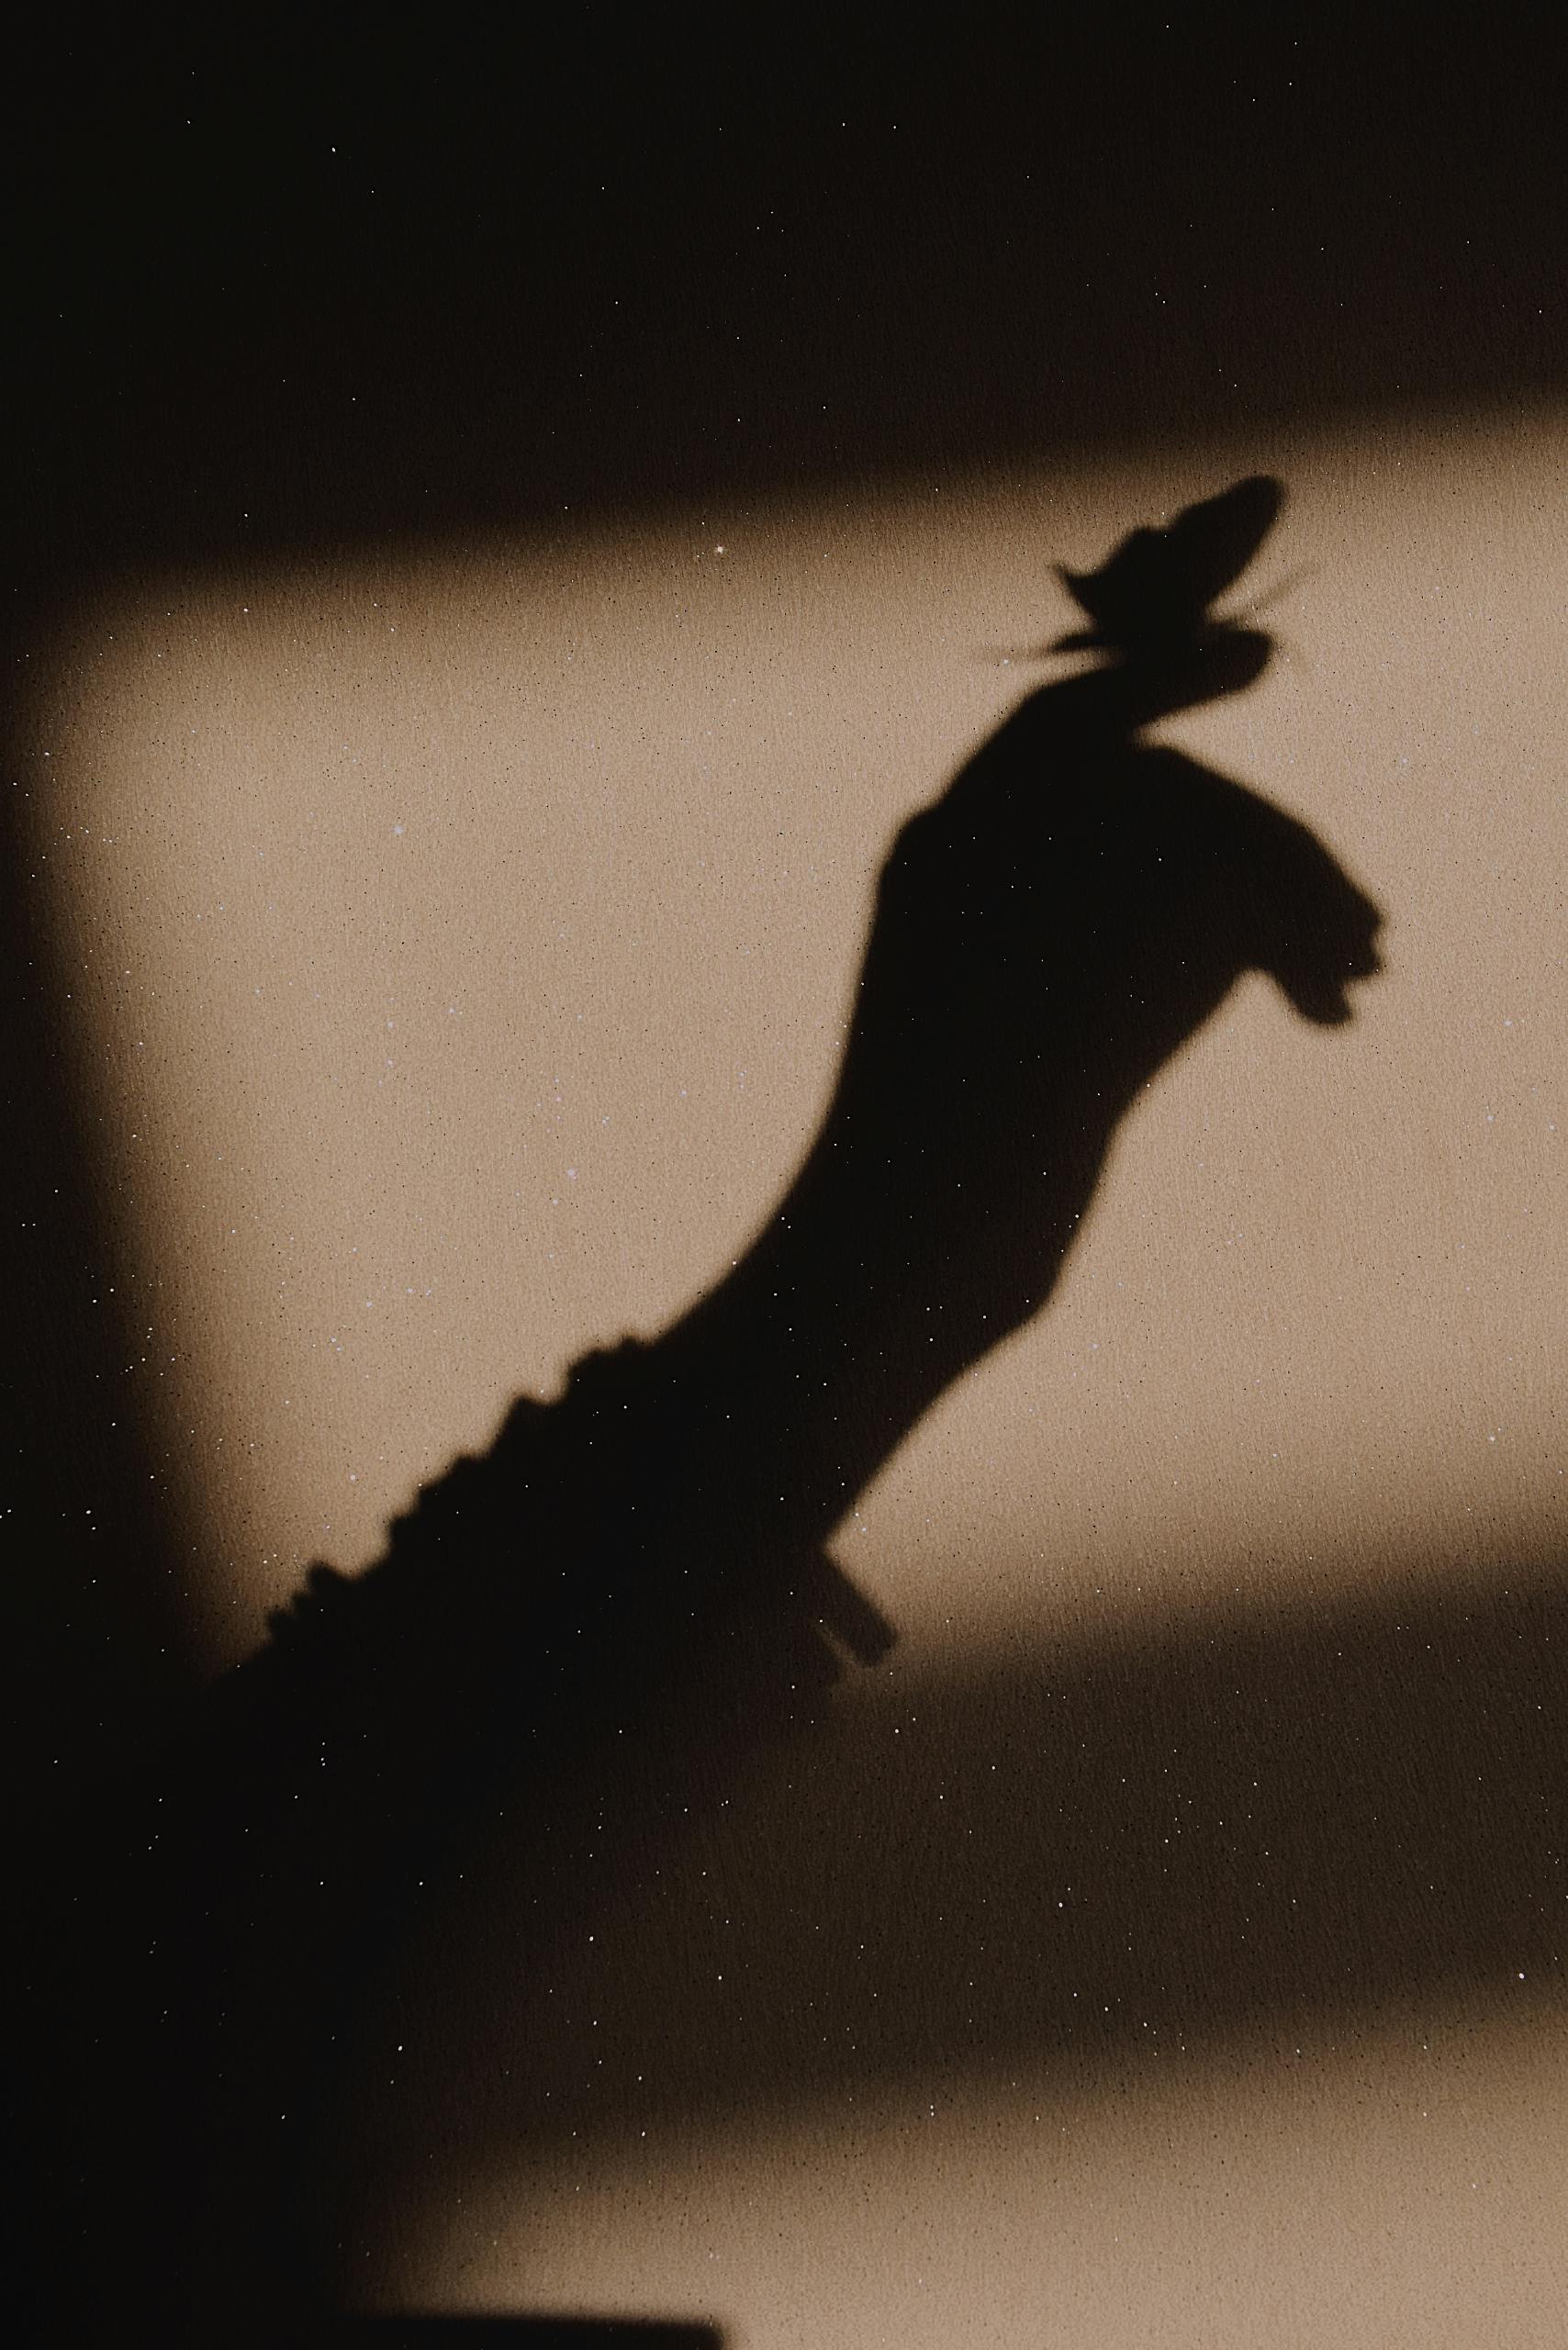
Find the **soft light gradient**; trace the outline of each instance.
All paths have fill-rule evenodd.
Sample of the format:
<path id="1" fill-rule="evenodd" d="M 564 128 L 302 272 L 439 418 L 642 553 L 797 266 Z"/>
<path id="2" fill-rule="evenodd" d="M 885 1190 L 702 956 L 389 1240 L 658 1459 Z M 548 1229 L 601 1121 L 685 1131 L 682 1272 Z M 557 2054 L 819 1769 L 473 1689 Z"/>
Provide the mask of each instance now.
<path id="1" fill-rule="evenodd" d="M 191 1639 L 212 1667 L 244 1652 L 313 1558 L 361 1566 L 417 1484 L 487 1442 L 514 1393 L 551 1393 L 588 1344 L 660 1327 L 741 1253 L 799 1158 L 825 1099 L 879 865 L 890 836 L 1045 667 L 1005 655 L 1069 623 L 1051 561 L 1095 561 L 1122 532 L 1262 465 L 1285 476 L 1290 503 L 1241 600 L 1283 579 L 1276 665 L 1255 692 L 1170 728 L 1171 738 L 1304 817 L 1386 912 L 1386 966 L 1345 1030 L 1310 1029 L 1255 979 L 1159 1082 L 1124 1135 L 1057 1303 L 945 1401 L 840 1530 L 838 1555 L 900 1628 L 899 1686 L 976 1661 L 1369 1594 L 1497 1588 L 1547 1572 L 1563 1550 L 1562 1160 L 1568 671 L 1561 654 L 1568 494 L 1555 412 L 1349 429 L 1266 447 L 1156 448 L 1083 470 L 899 482 L 770 506 L 488 543 L 144 586 L 84 611 L 59 647 L 25 784 L 138 1341 L 128 1368 L 188 1558 Z M 882 2109 L 757 2111 L 740 2067 L 730 2111 L 646 2157 L 616 2115 L 586 2149 L 531 2116 L 510 2166 L 504 2117 L 465 2149 L 458 2076 L 426 2085 L 459 2116 L 437 2156 L 385 2140 L 398 2252 L 369 2292 L 476 2306 L 656 2307 L 712 2315 L 755 2349 L 798 2343 L 1547 2344 L 1564 2314 L 1562 1990 L 1498 1977 L 1495 2000 L 1167 2058 L 1127 2053 L 1078 2081 L 1044 2060 L 883 2093 Z M 670 1948 L 701 1910 L 717 1834 L 671 1890 Z M 878 1694 L 847 1685 L 834 1736 L 872 1754 Z M 709 1988 L 692 1975 L 669 2023 L 695 2031 Z"/>

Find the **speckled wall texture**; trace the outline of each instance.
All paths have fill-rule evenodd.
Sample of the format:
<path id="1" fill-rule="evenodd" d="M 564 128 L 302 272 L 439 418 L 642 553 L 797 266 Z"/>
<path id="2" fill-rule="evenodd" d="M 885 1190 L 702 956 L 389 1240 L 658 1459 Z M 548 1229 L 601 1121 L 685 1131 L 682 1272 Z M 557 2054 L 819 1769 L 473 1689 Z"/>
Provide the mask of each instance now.
<path id="1" fill-rule="evenodd" d="M 1130 2349 L 1548 2350 L 1568 2325 L 1563 1371 L 1565 476 L 1561 71 L 1526 25 L 1233 10 L 1209 25 L 1067 8 L 818 53 L 794 26 L 629 34 L 562 9 L 557 53 L 486 35 L 129 37 L 124 69 L 76 60 L 22 138 L 22 561 L 14 601 L 6 1102 L 23 1140 L 7 1199 L 6 1292 L 39 1301 L 14 1353 L 19 1706 L 29 1789 L 81 1753 L 88 1783 L 191 1682 L 245 1657 L 313 1561 L 364 1570 L 414 1494 L 598 1345 L 667 1330 L 767 1226 L 828 1102 L 889 845 L 1028 691 L 1074 665 L 1036 650 L 1080 621 L 1056 572 L 1249 474 L 1281 477 L 1282 513 L 1226 604 L 1277 639 L 1259 681 L 1153 731 L 1305 824 L 1383 914 L 1381 973 L 1354 981 L 1349 1022 L 1316 1025 L 1254 970 L 1140 1094 L 1047 1309 L 969 1366 L 846 1508 L 832 1554 L 898 1631 L 888 1657 L 846 1674 L 821 1722 L 675 1822 L 631 1812 L 609 1866 L 591 1787 L 553 1785 L 554 1878 L 529 1878 L 502 1826 L 366 1998 L 327 2163 L 344 2274 L 366 2308 L 687 2316 L 741 2350 Z"/>

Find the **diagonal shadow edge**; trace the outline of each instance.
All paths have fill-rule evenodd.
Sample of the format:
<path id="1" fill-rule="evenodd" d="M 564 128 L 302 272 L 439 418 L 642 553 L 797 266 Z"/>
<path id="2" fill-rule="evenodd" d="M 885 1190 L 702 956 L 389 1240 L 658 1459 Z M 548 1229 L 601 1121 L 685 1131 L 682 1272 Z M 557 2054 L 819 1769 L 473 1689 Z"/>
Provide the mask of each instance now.
<path id="1" fill-rule="evenodd" d="M 617 1783 L 621 1861 L 548 1939 L 548 2002 L 516 1970 L 538 1938 L 507 1830 L 495 1830 L 466 1918 L 489 1906 L 492 1935 L 467 1944 L 464 2038 L 445 2042 L 420 2115 L 468 2159 L 646 2126 L 670 2142 L 911 2082 L 991 2078 L 1022 2064 L 1036 2077 L 1095 2076 L 1137 2048 L 1201 2051 L 1273 2029 L 1328 2031 L 1454 2000 L 1562 2002 L 1568 1941 L 1568 1577 L 1543 1560 L 1507 1578 L 1389 1571 L 1385 1592 L 1283 1605 L 1239 1603 L 1170 1625 L 1051 1640 L 1011 1657 L 888 1672 L 855 1691 L 745 1788 L 681 1874 L 634 1788 Z M 431 2032 L 439 1933 L 390 1998 L 400 2029 Z M 699 1862 L 722 1880 L 722 1920 L 699 1891 Z M 483 2054 L 499 2046 L 513 2059 L 510 2087 Z M 599 1820 L 610 1807 L 598 1783 L 585 1809 Z"/>

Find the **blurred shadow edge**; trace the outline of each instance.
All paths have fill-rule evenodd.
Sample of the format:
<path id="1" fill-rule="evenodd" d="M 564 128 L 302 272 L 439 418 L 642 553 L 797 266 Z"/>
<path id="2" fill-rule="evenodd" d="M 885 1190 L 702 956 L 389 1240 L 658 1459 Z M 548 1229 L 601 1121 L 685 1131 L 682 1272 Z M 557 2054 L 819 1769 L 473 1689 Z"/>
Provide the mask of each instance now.
<path id="1" fill-rule="evenodd" d="M 461 2345 L 461 2350 L 479 2350 L 479 2345 L 518 2345 L 518 2350 L 723 2350 L 722 2330 L 707 2322 L 651 2319 L 599 2319 L 583 2316 L 431 2316 L 417 2317 L 365 2317 L 347 2322 L 340 2339 L 370 2350 L 436 2350 L 442 2344 Z"/>

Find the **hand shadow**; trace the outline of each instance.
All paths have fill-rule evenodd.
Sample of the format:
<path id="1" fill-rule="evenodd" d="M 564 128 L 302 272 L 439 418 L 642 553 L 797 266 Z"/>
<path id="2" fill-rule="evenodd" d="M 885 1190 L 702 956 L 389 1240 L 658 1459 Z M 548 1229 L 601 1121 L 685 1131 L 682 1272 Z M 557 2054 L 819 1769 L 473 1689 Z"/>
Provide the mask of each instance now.
<path id="1" fill-rule="evenodd" d="M 1031 694 L 897 839 L 882 872 L 845 1057 L 822 1128 L 790 1192 L 741 1265 L 661 1343 L 713 1427 L 722 1409 L 758 1456 L 753 1506 L 776 1526 L 784 1508 L 795 1540 L 821 1543 L 903 1437 L 949 1384 L 1044 1305 L 1085 1218 L 1119 1122 L 1250 970 L 1270 974 L 1302 1017 L 1329 1026 L 1350 1019 L 1349 987 L 1378 971 L 1379 912 L 1306 827 L 1245 787 L 1142 735 L 1150 722 L 1249 688 L 1268 665 L 1268 636 L 1211 618 L 1204 599 L 1242 565 L 1278 510 L 1279 487 L 1265 478 L 1188 510 L 1167 532 L 1137 532 L 1096 575 L 1066 574 L 1097 626 L 1065 642 L 1111 654 L 1107 664 Z"/>
<path id="2" fill-rule="evenodd" d="M 1147 725 L 1254 684 L 1270 657 L 1267 636 L 1214 621 L 1208 606 L 1247 560 L 1278 509 L 1277 486 L 1252 481 L 1123 546 L 1098 573 L 1068 575 L 1108 663 L 1031 694 L 896 841 L 881 877 L 846 1054 L 821 1129 L 788 1192 L 741 1261 L 658 1341 L 584 1359 L 556 1405 L 519 1402 L 485 1460 L 459 1461 L 395 1528 L 384 1561 L 353 1582 L 319 1567 L 263 1653 L 216 1692 L 203 1739 L 162 1782 L 154 1875 L 133 1828 L 101 1888 L 128 2053 L 121 2127 L 106 2132 L 106 2199 L 140 2172 L 148 2194 L 118 2220 L 125 2261 L 170 2339 L 267 2339 L 330 2299 L 313 2165 L 320 2121 L 369 1981 L 480 1821 L 522 1797 L 524 1863 L 543 1902 L 570 1901 L 547 1837 L 553 1806 L 596 1804 L 628 1842 L 681 1831 L 760 1739 L 808 1720 L 847 1652 L 869 1662 L 892 1635 L 824 1548 L 850 1505 L 947 1385 L 1045 1304 L 1084 1219 L 1120 1120 L 1248 971 L 1267 971 L 1304 1018 L 1331 1025 L 1349 1017 L 1348 985 L 1376 971 L 1377 911 L 1306 828 L 1245 787 L 1141 736 Z M 178 2283 L 169 2272 L 168 2210 L 186 2214 Z"/>

